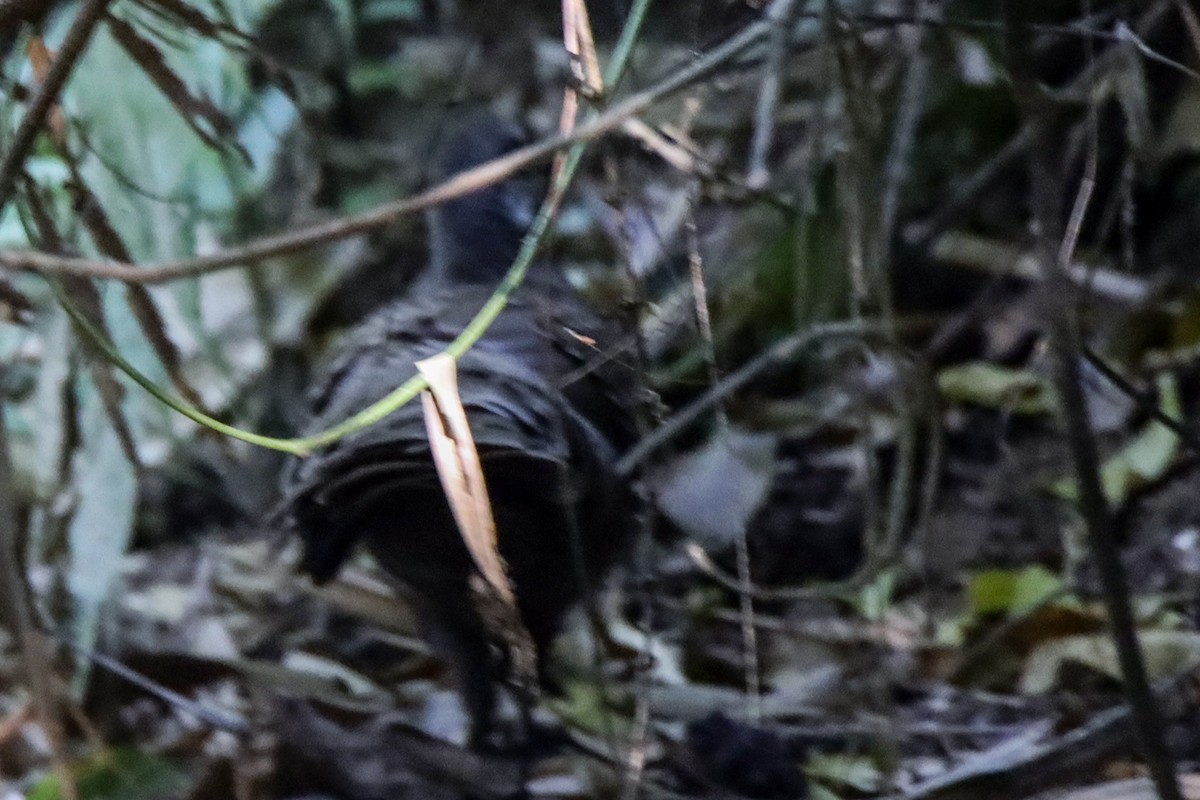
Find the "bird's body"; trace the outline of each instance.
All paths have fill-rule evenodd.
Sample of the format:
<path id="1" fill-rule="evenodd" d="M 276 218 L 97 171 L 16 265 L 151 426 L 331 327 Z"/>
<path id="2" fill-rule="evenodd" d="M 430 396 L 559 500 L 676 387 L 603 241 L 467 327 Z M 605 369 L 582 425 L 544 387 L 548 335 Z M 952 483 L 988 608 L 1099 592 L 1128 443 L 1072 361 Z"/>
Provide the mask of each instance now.
<path id="1" fill-rule="evenodd" d="M 543 656 L 567 613 L 624 553 L 637 528 L 638 502 L 634 491 L 612 470 L 616 457 L 634 441 L 634 376 L 623 355 L 613 358 L 623 337 L 619 326 L 594 314 L 550 265 L 536 265 L 483 338 L 458 360 L 459 389 L 481 460 L 498 532 L 498 548 L 513 583 L 522 619 Z M 474 568 L 445 499 L 431 456 L 420 404 L 410 403 L 375 425 L 351 435 L 297 463 L 287 481 L 285 507 L 290 523 L 304 541 L 303 567 L 319 582 L 331 578 L 360 541 L 410 595 L 429 640 L 455 664 L 477 737 L 488 733 L 499 666 L 467 584 Z M 505 259 L 523 234 L 525 222 L 508 218 L 514 186 L 501 184 L 464 198 L 463 206 L 443 208 L 431 226 L 436 236 L 453 242 L 448 259 L 444 251 L 412 295 L 384 307 L 349 333 L 312 393 L 311 429 L 324 429 L 375 402 L 415 373 L 414 363 L 444 350 L 488 299 L 499 280 L 497 254 Z M 486 146 L 465 165 L 495 156 Z M 472 127 L 461 137 L 476 142 L 481 134 Z"/>

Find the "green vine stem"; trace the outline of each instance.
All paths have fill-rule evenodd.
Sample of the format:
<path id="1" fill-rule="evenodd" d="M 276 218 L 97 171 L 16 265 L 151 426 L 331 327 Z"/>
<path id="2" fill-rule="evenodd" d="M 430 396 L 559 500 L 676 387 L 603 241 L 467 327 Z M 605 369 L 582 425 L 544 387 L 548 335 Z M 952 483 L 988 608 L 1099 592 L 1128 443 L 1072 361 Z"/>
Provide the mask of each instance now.
<path id="1" fill-rule="evenodd" d="M 417 396 L 428 384 L 422 376 L 416 375 L 367 408 L 328 429 L 304 437 L 282 438 L 266 436 L 221 422 L 162 389 L 121 355 L 115 346 L 55 284 L 56 298 L 76 325 L 120 370 L 157 400 L 196 423 L 229 437 L 257 446 L 301 456 L 378 422 Z M 456 361 L 481 338 L 506 305 L 510 296 L 522 282 L 557 209 L 577 170 L 588 143 L 580 140 L 570 148 L 556 179 L 529 231 L 514 262 L 493 294 L 473 319 L 445 350 Z M 629 14 L 605 74 L 606 87 L 614 87 L 623 75 L 651 0 L 636 0 Z"/>

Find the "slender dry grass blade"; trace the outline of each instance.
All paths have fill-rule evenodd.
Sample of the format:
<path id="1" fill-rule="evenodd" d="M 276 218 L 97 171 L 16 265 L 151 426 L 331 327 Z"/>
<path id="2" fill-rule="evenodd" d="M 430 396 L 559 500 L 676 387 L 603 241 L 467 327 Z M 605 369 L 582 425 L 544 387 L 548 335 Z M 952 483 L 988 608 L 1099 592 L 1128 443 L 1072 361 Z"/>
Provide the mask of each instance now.
<path id="1" fill-rule="evenodd" d="M 55 772 L 59 780 L 61 794 L 69 800 L 79 797 L 71 774 L 61 711 L 61 695 L 57 692 L 50 649 L 46 638 L 37 627 L 30 604 L 20 558 L 16 491 L 13 483 L 3 411 L 0 407 L 0 624 L 7 626 L 20 645 L 21 656 L 31 698 L 31 709 L 48 741 Z"/>
<path id="2" fill-rule="evenodd" d="M 504 642 L 509 651 L 513 679 L 523 692 L 530 693 L 536 688 L 536 646 L 520 615 L 514 590 L 498 547 L 497 530 L 480 460 L 458 389 L 456 361 L 449 354 L 443 353 L 415 364 L 430 386 L 421 394 L 428 437 L 439 478 L 464 542 L 483 580 L 472 580 L 471 588 L 475 592 L 481 618 L 492 635 Z"/>
<path id="3" fill-rule="evenodd" d="M 450 356 L 440 355 L 417 363 L 417 368 L 429 383 L 429 389 L 421 394 L 428 435 L 439 477 L 464 541 L 482 575 L 501 598 L 508 602 L 515 602 L 513 590 L 498 550 L 495 524 L 479 458 L 458 390 L 456 364 Z"/>
<path id="4" fill-rule="evenodd" d="M 166 330 L 166 324 L 146 286 L 127 284 L 126 298 L 142 333 L 150 344 L 174 388 L 187 402 L 211 416 L 213 412 L 183 374 L 183 357 Z M 124 262 L 132 261 L 130 251 L 109 219 L 99 200 L 83 179 L 74 160 L 64 151 L 71 170 L 72 178 L 69 188 L 81 218 L 93 242 L 101 253 Z"/>
<path id="5" fill-rule="evenodd" d="M 182 119 L 205 144 L 214 149 L 231 148 L 250 164 L 250 156 L 236 141 L 236 126 L 219 108 L 206 98 L 194 94 L 183 79 L 170 68 L 156 44 L 140 35 L 130 24 L 119 18 L 108 16 L 107 25 L 115 40 L 136 63 L 177 111 Z"/>
<path id="6" fill-rule="evenodd" d="M 79 339 L 88 369 L 105 412 L 111 423 L 123 453 L 135 470 L 140 470 L 141 464 L 130 425 L 123 409 L 124 388 L 117 378 L 111 363 L 87 336 L 80 334 Z M 70 299 L 91 324 L 110 337 L 99 290 L 92 281 L 82 278 L 67 278 L 60 282 L 61 292 Z M 27 185 L 26 200 L 38 236 L 42 239 L 41 246 L 56 252 L 64 252 L 64 243 L 37 190 L 30 181 Z"/>

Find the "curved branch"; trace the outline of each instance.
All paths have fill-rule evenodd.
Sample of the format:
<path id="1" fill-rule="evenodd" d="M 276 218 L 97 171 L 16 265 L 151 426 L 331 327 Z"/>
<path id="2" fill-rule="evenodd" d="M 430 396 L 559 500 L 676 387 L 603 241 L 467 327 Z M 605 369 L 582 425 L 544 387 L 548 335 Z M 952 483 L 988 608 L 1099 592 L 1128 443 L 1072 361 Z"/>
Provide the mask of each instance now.
<path id="1" fill-rule="evenodd" d="M 384 227 L 403 216 L 460 196 L 501 179 L 570 145 L 591 141 L 620 126 L 624 121 L 640 113 L 659 100 L 703 78 L 754 45 L 771 30 L 775 22 L 769 11 L 766 18 L 751 24 L 707 54 L 687 64 L 657 84 L 631 96 L 577 127 L 569 136 L 554 136 L 462 173 L 433 188 L 413 197 L 388 203 L 367 212 L 312 226 L 263 237 L 246 245 L 203 256 L 139 267 L 134 264 L 74 257 L 62 257 L 34 250 L 0 250 L 0 268 L 49 275 L 70 275 L 145 284 L 156 284 L 246 265 Z"/>
<path id="2" fill-rule="evenodd" d="M 59 52 L 18 127 L 0 166 L 0 212 L 12 197 L 16 179 L 33 144 L 46 118 L 79 58 L 82 54 L 110 0 L 87 0 L 72 23 L 60 47 Z"/>
<path id="3" fill-rule="evenodd" d="M 80 328 L 121 370 L 158 400 L 193 421 L 228 436 L 257 446 L 303 456 L 315 449 L 377 422 L 412 399 L 429 384 L 419 373 L 372 405 L 330 428 L 304 437 L 287 439 L 266 436 L 231 426 L 170 395 L 125 360 L 114 345 L 81 314 L 63 294 L 59 298 L 68 314 L 79 324 Z M 456 360 L 479 340 L 505 306 L 510 295 L 520 284 L 583 157 L 586 144 L 582 138 L 571 147 L 511 267 L 491 297 L 467 326 L 444 351 Z M 495 160 L 459 176 L 409 202 L 433 195 L 467 180 L 470 175 L 488 175 L 510 160 L 512 156 Z M 613 84 L 619 79 L 629 56 L 627 50 L 620 59 L 614 59 L 606 76 Z M 648 0 L 641 0 L 631 13 L 626 30 L 640 26 Z M 552 152 L 551 141 L 542 145 Z"/>

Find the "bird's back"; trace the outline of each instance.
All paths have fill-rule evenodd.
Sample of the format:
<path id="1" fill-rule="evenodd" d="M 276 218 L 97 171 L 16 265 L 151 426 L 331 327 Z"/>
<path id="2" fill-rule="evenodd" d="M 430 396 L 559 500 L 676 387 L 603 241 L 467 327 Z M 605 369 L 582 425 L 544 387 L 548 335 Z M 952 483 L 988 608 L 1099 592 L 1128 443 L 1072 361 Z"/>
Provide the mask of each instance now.
<path id="1" fill-rule="evenodd" d="M 487 332 L 458 361 L 459 391 L 480 456 L 497 529 L 498 549 L 513 583 L 521 617 L 543 656 L 566 614 L 626 551 L 638 527 L 639 499 L 626 481 L 614 473 L 615 458 L 635 440 L 634 410 L 637 386 L 621 326 L 592 312 L 551 264 L 535 264 Z M 303 567 L 319 582 L 333 577 L 360 541 L 412 599 L 428 637 L 456 664 L 477 734 L 488 729 L 498 669 L 490 657 L 489 632 L 472 602 L 468 584 L 474 566 L 458 531 L 432 461 L 421 404 L 410 402 L 374 425 L 351 434 L 295 464 L 286 480 L 284 515 L 304 543 Z M 377 401 L 415 374 L 415 363 L 443 351 L 485 304 L 520 245 L 540 181 L 525 176 L 479 190 L 434 211 L 429 218 L 433 251 L 427 274 L 408 296 L 385 306 L 350 332 L 312 388 L 310 432 L 327 429 Z M 442 170 L 448 174 L 511 149 L 516 141 L 506 125 L 485 118 L 451 141 Z"/>
<path id="2" fill-rule="evenodd" d="M 619 327 L 592 315 L 575 296 L 518 291 L 486 334 L 458 361 L 458 385 L 483 465 L 498 522 L 502 550 L 518 583 L 531 584 L 537 577 L 520 565 L 542 560 L 527 558 L 523 550 L 556 549 L 555 542 L 579 521 L 564 519 L 581 502 L 608 496 L 631 515 L 636 500 L 611 473 L 612 463 L 634 437 L 632 378 Z M 465 552 L 452 525 L 431 458 L 421 406 L 413 401 L 372 426 L 345 438 L 298 463 L 289 483 L 293 521 L 306 543 L 305 568 L 319 580 L 333 576 L 359 538 L 369 542 L 376 553 L 391 542 L 412 556 L 417 540 L 428 543 L 428 561 L 448 566 L 446 573 L 466 572 Z M 444 350 L 491 294 L 486 287 L 461 286 L 423 292 L 385 307 L 351 334 L 316 385 L 312 398 L 312 431 L 327 429 L 383 397 L 417 372 L 414 363 Z M 613 528 L 599 537 L 619 547 L 630 526 L 613 518 Z M 564 526 L 532 542 L 530 529 Z M 588 520 L 582 520 L 582 537 L 592 534 Z M 376 531 L 386 517 L 390 532 Z"/>

